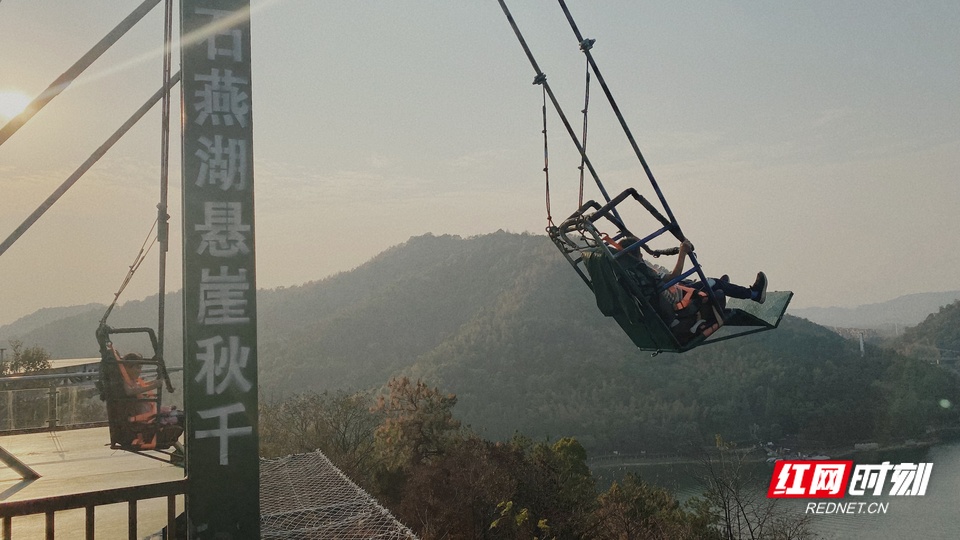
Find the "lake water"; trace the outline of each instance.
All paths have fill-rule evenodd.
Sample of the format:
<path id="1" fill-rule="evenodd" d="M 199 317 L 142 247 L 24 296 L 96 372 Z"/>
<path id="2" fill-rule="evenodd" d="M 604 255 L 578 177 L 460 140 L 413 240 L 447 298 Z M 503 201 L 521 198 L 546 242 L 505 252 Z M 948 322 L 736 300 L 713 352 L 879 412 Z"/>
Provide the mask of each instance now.
<path id="1" fill-rule="evenodd" d="M 900 540 L 905 539 L 960 540 L 960 442 L 951 442 L 928 448 L 903 450 L 870 454 L 859 454 L 853 459 L 855 463 L 867 464 L 888 461 L 894 464 L 908 462 L 929 462 L 933 464 L 926 496 L 867 496 L 854 498 L 849 496 L 831 501 L 889 503 L 887 514 L 848 514 L 814 515 L 811 530 L 826 540 Z M 697 465 L 619 465 L 612 467 L 599 467 L 593 470 L 599 486 L 603 487 L 630 472 L 640 475 L 645 481 L 671 490 L 681 501 L 700 493 L 699 485 L 695 478 Z M 765 492 L 772 473 L 772 464 L 757 463 L 748 465 L 763 484 L 757 488 Z M 781 507 L 785 512 L 803 516 L 808 499 L 781 499 Z"/>

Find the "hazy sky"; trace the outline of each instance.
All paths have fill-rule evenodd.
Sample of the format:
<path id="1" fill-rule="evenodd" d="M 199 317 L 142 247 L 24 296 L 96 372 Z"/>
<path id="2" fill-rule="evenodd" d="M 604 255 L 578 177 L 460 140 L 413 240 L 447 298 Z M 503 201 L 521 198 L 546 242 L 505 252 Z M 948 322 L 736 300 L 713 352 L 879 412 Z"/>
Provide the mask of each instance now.
<path id="1" fill-rule="evenodd" d="M 960 289 L 960 177 L 960 2 L 846 1 L 766 2 L 568 1 L 583 34 L 598 40 L 593 53 L 662 189 L 708 273 L 750 283 L 758 268 L 767 272 L 773 289 L 795 290 L 794 306 L 850 306 L 887 300 L 906 293 Z M 361 1 L 276 0 L 253 2 L 253 94 L 259 287 L 300 284 L 355 267 L 386 248 L 426 232 L 474 235 L 501 230 L 542 233 L 545 223 L 539 87 L 530 84 L 534 74 L 496 1 Z M 0 259 L 0 325 L 43 307 L 110 301 L 154 220 L 159 187 L 159 106 Z M 162 17 L 159 7 L 0 149 L 0 239 L 5 237 L 160 85 Z M 140 3 L 127 0 L 3 0 L 0 4 L 0 90 L 37 95 Z M 547 0 L 512 0 L 510 8 L 569 117 L 579 127 L 583 96 L 583 56 L 557 4 Z M 650 197 L 651 189 L 595 84 L 591 96 L 589 153 L 610 193 L 634 184 Z M 578 153 L 551 112 L 549 132 L 554 216 L 564 218 L 576 205 Z M 157 292 L 156 252 L 152 253 L 122 299 L 137 299 Z M 173 233 L 179 235 L 179 151 L 175 148 L 171 193 Z M 179 288 L 179 244 L 169 254 L 171 289 Z"/>

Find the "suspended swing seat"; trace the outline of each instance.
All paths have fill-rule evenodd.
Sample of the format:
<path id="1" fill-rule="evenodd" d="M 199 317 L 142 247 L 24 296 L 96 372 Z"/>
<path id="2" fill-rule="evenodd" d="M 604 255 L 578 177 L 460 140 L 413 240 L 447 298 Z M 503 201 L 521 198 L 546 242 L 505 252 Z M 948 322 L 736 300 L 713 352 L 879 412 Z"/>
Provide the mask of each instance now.
<path id="1" fill-rule="evenodd" d="M 592 200 L 587 202 L 558 226 L 547 227 L 549 236 L 581 278 L 594 292 L 598 308 L 604 315 L 614 318 L 638 349 L 655 352 L 684 352 L 698 346 L 777 328 L 793 295 L 790 291 L 769 291 L 763 304 L 748 300 L 725 298 L 715 290 L 712 295 L 695 289 L 687 278 L 699 271 L 698 265 L 667 283 L 660 283 L 658 277 L 632 254 L 641 247 L 654 256 L 676 253 L 676 249 L 659 251 L 652 250 L 646 245 L 656 237 L 677 230 L 655 207 L 634 189 L 629 188 L 603 206 Z M 663 225 L 660 229 L 630 246 L 621 246 L 618 241 L 633 235 L 623 223 L 616 210 L 617 206 L 628 200 L 636 201 Z M 672 286 L 680 287 L 687 301 L 684 306 L 663 306 L 659 293 Z"/>
<path id="2" fill-rule="evenodd" d="M 541 87 L 544 148 L 544 165 L 548 235 L 581 278 L 594 292 L 597 305 L 603 314 L 614 318 L 639 349 L 660 353 L 664 351 L 683 352 L 705 343 L 710 343 L 777 328 L 792 297 L 792 292 L 767 292 L 763 303 L 725 298 L 708 280 L 692 249 L 685 252 L 693 267 L 665 283 L 661 283 L 660 276 L 640 259 L 639 248 L 656 257 L 666 254 L 678 254 L 680 249 L 652 250 L 647 243 L 668 232 L 682 243 L 686 239 L 624 118 L 599 70 L 591 52 L 596 40 L 583 38 L 563 0 L 558 0 L 586 60 L 582 134 L 577 136 L 504 1 L 498 1 L 535 73 L 533 84 Z M 631 187 L 611 200 L 587 154 L 587 127 L 591 74 L 596 77 L 666 216 Z M 580 156 L 580 208 L 558 226 L 554 224 L 551 209 L 547 116 L 548 97 Z M 661 224 L 660 229 L 643 238 L 629 232 L 616 207 L 629 199 L 635 200 Z M 583 203 L 585 171 L 590 173 L 606 203 L 602 206 L 593 200 Z M 666 295 L 673 301 L 674 291 L 669 295 L 660 294 L 674 287 L 684 291 L 679 305 L 664 305 Z M 608 223 L 613 226 L 602 230 L 599 225 Z M 696 274 L 697 281 L 687 280 Z"/>
<path id="3" fill-rule="evenodd" d="M 101 356 L 99 389 L 102 399 L 106 402 L 111 448 L 141 453 L 148 450 L 161 452 L 170 456 L 172 461 L 182 454 L 182 447 L 178 441 L 184 430 L 182 422 L 173 420 L 174 416 L 161 413 L 163 383 L 151 384 L 138 377 L 144 367 L 158 375 L 156 380 L 166 384 L 169 392 L 173 390 L 162 359 L 158 352 L 158 339 L 152 328 L 114 328 L 104 325 L 96 330 Z M 147 359 L 138 354 L 121 355 L 112 342 L 111 335 L 143 333 L 149 337 L 153 350 L 153 356 Z M 172 447 L 175 451 L 167 452 Z"/>

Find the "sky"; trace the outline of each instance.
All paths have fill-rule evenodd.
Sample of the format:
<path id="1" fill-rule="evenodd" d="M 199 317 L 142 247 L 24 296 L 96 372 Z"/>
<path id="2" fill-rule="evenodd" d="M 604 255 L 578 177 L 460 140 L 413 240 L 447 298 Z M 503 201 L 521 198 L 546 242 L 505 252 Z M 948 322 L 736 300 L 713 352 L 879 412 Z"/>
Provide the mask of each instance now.
<path id="1" fill-rule="evenodd" d="M 707 273 L 750 284 L 759 269 L 768 275 L 771 289 L 795 291 L 794 307 L 853 306 L 888 300 L 906 294 L 960 289 L 960 32 L 960 3 L 953 1 L 743 2 L 567 1 L 583 35 L 597 40 L 592 52 L 662 190 Z M 468 236 L 504 230 L 542 234 L 546 225 L 540 88 L 531 84 L 534 74 L 497 1 L 379 1 L 253 0 L 251 16 L 258 287 L 292 286 L 352 269 L 389 247 L 426 233 Z M 0 324 L 7 324 L 39 308 L 111 301 L 154 221 L 159 195 L 160 117 L 158 105 L 0 259 Z M 0 240 L 7 236 L 161 85 L 162 9 L 157 8 L 0 148 Z M 6 92 L 35 97 L 140 3 L 121 0 L 3 0 L 0 4 L 0 98 Z M 507 4 L 566 113 L 579 132 L 584 95 L 584 57 L 557 3 L 546 0 L 512 0 Z M 594 79 L 591 89 L 588 154 L 610 194 L 634 185 L 650 199 L 654 194 Z M 577 207 L 579 154 L 552 110 L 548 116 L 552 213 L 561 220 Z M 172 150 L 171 209 L 174 242 L 168 255 L 168 288 L 179 289 L 179 148 Z M 152 252 L 120 300 L 139 299 L 157 292 L 157 251 Z M 600 198 L 596 188 L 587 187 L 586 198 Z"/>

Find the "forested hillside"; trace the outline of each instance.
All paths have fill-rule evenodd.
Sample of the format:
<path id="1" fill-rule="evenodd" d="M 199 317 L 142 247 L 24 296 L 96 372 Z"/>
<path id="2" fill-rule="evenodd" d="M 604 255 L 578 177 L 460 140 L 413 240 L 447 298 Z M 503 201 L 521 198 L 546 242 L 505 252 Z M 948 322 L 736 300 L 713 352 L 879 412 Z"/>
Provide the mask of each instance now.
<path id="1" fill-rule="evenodd" d="M 501 232 L 472 238 L 425 235 L 390 249 L 360 267 L 320 281 L 258 293 L 260 390 L 267 399 L 308 391 L 376 389 L 395 375 L 410 375 L 458 396 L 458 416 L 487 439 L 506 439 L 518 431 L 535 438 L 575 436 L 591 451 L 675 451 L 710 442 L 718 432 L 728 440 L 774 440 L 789 434 L 823 447 L 866 440 L 894 440 L 922 436 L 928 427 L 957 422 L 956 407 L 941 407 L 942 400 L 960 404 L 957 380 L 946 371 L 886 349 L 868 348 L 864 358 L 856 344 L 806 320 L 787 316 L 778 330 L 703 347 L 681 355 L 667 353 L 654 357 L 635 349 L 613 320 L 601 316 L 590 293 L 545 236 Z M 96 309 L 42 326 L 20 337 L 27 345 L 40 344 L 56 356 L 95 356 L 93 333 L 102 310 Z M 155 299 L 124 304 L 111 318 L 111 325 L 155 325 Z M 170 363 L 178 366 L 180 297 L 170 294 L 167 349 Z M 949 332 L 948 325 L 930 332 Z M 929 320 L 914 332 L 932 325 Z"/>
<path id="2" fill-rule="evenodd" d="M 919 356 L 932 361 L 949 359 L 956 360 L 960 355 L 960 300 L 951 304 L 941 307 L 937 313 L 931 314 L 921 323 L 914 327 L 907 329 L 901 337 L 897 339 L 894 345 L 896 349 L 904 353 Z"/>
<path id="3" fill-rule="evenodd" d="M 88 304 L 66 308 L 45 309 L 0 328 L 0 342 L 18 338 L 26 344 L 41 346 L 55 358 L 83 358 L 99 356 L 98 346 L 94 336 L 97 326 L 108 306 L 99 304 Z M 114 309 L 108 322 L 115 327 L 157 327 L 157 295 L 145 300 L 135 300 L 127 302 Z M 171 365 L 180 365 L 182 352 L 170 344 L 182 342 L 181 319 L 182 302 L 180 293 L 168 293 L 167 298 L 167 348 Z M 38 314 L 45 314 L 39 319 Z"/>
<path id="4" fill-rule="evenodd" d="M 94 312 L 98 310 L 102 311 L 106 309 L 106 305 L 96 304 L 88 304 L 75 306 L 52 308 L 43 308 L 10 324 L 0 327 L 0 339 L 8 339 L 4 336 L 22 336 L 47 325 L 55 322 L 75 315 Z"/>

